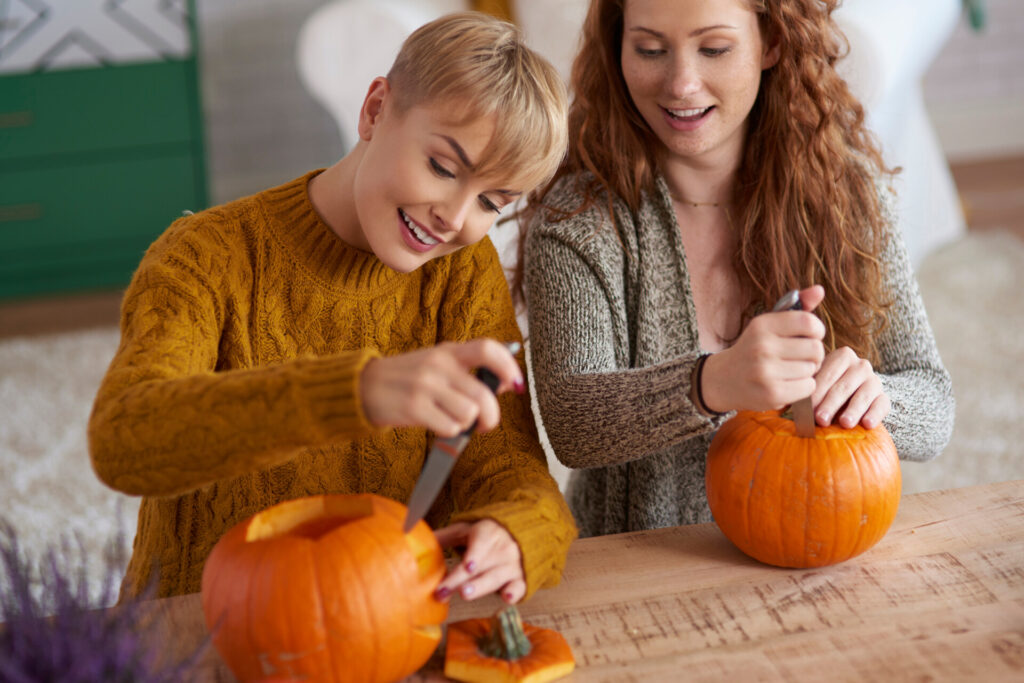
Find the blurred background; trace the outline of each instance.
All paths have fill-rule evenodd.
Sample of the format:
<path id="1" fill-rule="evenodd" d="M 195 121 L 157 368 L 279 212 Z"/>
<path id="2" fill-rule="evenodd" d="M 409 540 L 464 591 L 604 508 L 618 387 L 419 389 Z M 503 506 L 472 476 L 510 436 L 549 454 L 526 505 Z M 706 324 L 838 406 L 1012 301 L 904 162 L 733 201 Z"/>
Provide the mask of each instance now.
<path id="1" fill-rule="evenodd" d="M 370 79 L 385 72 L 402 39 L 416 26 L 444 12 L 473 7 L 512 16 L 523 28 L 530 43 L 567 75 L 586 1 L 582 0 L 515 0 L 504 2 L 432 0 L 0 0 L 0 407 L 0 513 L 15 524 L 28 549 L 42 547 L 71 531 L 96 544 L 119 529 L 131 538 L 138 501 L 114 494 L 94 480 L 85 446 L 85 426 L 93 396 L 116 345 L 119 295 L 146 247 L 177 216 L 273 186 L 339 159 L 354 141 L 354 118 Z M 953 377 L 958 401 L 957 428 L 948 451 L 933 463 L 905 465 L 905 492 L 1024 478 L 1024 378 L 1024 306 L 1018 294 L 1024 262 L 1024 1 L 1009 0 L 846 0 L 836 16 L 852 47 L 841 69 L 864 104 L 890 164 L 899 165 L 900 220 L 942 354 Z M 491 231 L 502 253 L 508 255 L 514 225 Z M 566 472 L 552 464 L 561 482 Z"/>

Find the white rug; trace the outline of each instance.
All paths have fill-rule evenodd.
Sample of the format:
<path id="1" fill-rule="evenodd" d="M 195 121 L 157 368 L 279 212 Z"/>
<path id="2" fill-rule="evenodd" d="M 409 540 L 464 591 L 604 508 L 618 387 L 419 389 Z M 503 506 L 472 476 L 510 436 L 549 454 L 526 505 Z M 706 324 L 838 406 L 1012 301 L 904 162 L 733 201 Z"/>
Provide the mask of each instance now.
<path id="1" fill-rule="evenodd" d="M 102 546 L 121 528 L 130 543 L 135 527 L 139 500 L 114 493 L 96 480 L 87 455 L 85 429 L 95 391 L 118 342 L 117 329 L 106 328 L 74 333 L 0 341 L 0 502 L 0 513 L 16 526 L 22 546 L 34 558 L 69 534 L 79 534 L 90 555 L 89 575 L 98 578 L 103 568 Z M 979 483 L 1024 478 L 1024 296 L 1021 291 L 1024 262 L 1024 243 L 1009 234 L 971 235 L 928 256 L 918 276 L 941 352 L 953 378 L 957 401 L 957 422 L 951 444 L 940 458 L 927 464 L 904 464 L 904 492 L 964 486 Z M 564 468 L 553 468 L 562 480 Z"/>

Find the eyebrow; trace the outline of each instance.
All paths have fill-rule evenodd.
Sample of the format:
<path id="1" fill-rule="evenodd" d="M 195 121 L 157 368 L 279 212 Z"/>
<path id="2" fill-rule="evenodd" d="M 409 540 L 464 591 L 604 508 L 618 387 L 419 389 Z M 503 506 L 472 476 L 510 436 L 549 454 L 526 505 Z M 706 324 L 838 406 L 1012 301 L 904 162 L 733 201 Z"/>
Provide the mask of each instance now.
<path id="1" fill-rule="evenodd" d="M 441 134 L 435 134 L 439 137 L 445 140 L 452 148 L 455 153 L 463 164 L 472 171 L 476 170 L 475 164 L 473 164 L 459 143 L 453 138 L 447 135 Z M 503 189 L 496 189 L 495 192 L 508 196 L 515 197 L 522 195 L 522 191 L 518 191 Z"/>
<path id="2" fill-rule="evenodd" d="M 695 37 L 717 29 L 728 29 L 735 30 L 738 28 L 732 25 L 718 24 L 696 29 L 689 34 L 689 37 Z M 647 33 L 659 38 L 665 39 L 666 35 L 656 30 L 641 26 L 629 28 L 630 31 Z"/>
<path id="3" fill-rule="evenodd" d="M 473 164 L 460 144 L 453 138 L 447 135 L 437 134 L 437 136 L 445 140 L 452 148 L 455 153 L 463 164 L 465 166 L 471 170 L 475 170 L 475 164 Z"/>

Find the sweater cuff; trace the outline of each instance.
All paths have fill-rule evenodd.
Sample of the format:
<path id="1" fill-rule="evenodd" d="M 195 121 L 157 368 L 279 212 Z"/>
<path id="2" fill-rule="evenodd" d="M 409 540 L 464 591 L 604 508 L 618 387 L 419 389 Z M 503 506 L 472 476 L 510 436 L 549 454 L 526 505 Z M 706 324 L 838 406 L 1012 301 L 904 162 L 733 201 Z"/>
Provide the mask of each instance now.
<path id="1" fill-rule="evenodd" d="M 510 533 L 520 548 L 522 565 L 526 586 L 525 599 L 530 597 L 537 589 L 554 587 L 560 582 L 570 544 L 577 536 L 576 528 L 564 501 L 556 501 L 550 498 L 542 498 L 538 500 L 523 500 L 515 502 L 497 502 L 452 516 L 451 522 L 472 522 L 487 518 L 496 521 Z"/>
<path id="2" fill-rule="evenodd" d="M 334 356 L 296 361 L 294 378 L 299 388 L 297 393 L 305 407 L 312 428 L 320 439 L 335 438 L 342 435 L 351 438 L 375 432 L 379 429 L 370 423 L 364 411 L 361 399 L 360 386 L 362 370 L 368 362 L 381 356 L 377 351 L 370 349 L 361 349 L 354 352 L 339 354 Z"/>

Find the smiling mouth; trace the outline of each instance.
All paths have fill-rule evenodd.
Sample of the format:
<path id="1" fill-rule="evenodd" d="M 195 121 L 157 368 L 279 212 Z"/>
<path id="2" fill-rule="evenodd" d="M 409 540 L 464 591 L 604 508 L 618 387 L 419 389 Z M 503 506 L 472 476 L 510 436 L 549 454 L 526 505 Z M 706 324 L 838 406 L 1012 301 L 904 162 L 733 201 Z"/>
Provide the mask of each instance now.
<path id="1" fill-rule="evenodd" d="M 695 121 L 700 119 L 709 113 L 714 107 L 714 105 L 702 108 L 676 109 L 663 108 L 673 119 L 681 121 Z"/>
<path id="2" fill-rule="evenodd" d="M 426 246 L 433 246 L 441 243 L 437 239 L 428 234 L 426 231 L 419 227 L 417 223 L 410 218 L 400 207 L 398 210 L 401 217 L 416 240 Z"/>

